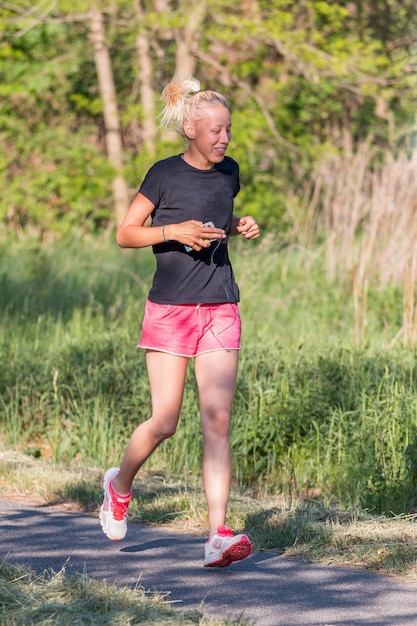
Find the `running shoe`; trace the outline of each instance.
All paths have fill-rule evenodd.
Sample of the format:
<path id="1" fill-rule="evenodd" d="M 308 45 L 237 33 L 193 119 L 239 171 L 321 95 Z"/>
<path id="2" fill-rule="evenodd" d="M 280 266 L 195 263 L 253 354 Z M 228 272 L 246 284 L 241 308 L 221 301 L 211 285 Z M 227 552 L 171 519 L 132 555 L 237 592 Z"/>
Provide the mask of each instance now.
<path id="1" fill-rule="evenodd" d="M 132 497 L 132 491 L 126 496 L 121 496 L 114 491 L 112 484 L 112 479 L 119 473 L 119 468 L 111 468 L 105 472 L 103 483 L 104 495 L 103 505 L 101 505 L 99 517 L 101 526 L 104 533 L 110 540 L 118 541 L 125 537 L 127 530 L 128 505 Z"/>
<path id="2" fill-rule="evenodd" d="M 226 567 L 237 561 L 242 560 L 249 556 L 252 548 L 251 544 L 247 536 L 242 534 L 234 535 L 232 530 L 225 526 L 220 526 L 214 534 L 209 539 L 205 545 L 205 552 L 204 567 Z"/>

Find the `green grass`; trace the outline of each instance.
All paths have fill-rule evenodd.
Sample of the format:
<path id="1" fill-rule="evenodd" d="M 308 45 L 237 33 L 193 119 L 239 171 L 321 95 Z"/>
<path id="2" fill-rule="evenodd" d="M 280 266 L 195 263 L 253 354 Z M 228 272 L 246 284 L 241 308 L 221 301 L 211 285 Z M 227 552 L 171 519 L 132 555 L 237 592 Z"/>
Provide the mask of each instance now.
<path id="1" fill-rule="evenodd" d="M 242 295 L 243 340 L 233 420 L 234 482 L 241 490 L 264 495 L 277 494 L 300 498 L 314 488 L 325 503 L 337 502 L 341 508 L 369 510 L 379 514 L 413 513 L 417 494 L 417 376 L 414 347 L 399 345 L 386 350 L 401 327 L 402 296 L 398 287 L 369 289 L 366 334 L 362 346 L 355 345 L 355 319 L 350 285 L 328 283 L 319 253 L 313 254 L 292 247 L 280 252 L 266 239 L 258 245 L 249 242 L 233 243 L 231 252 Z M 112 242 L 96 240 L 40 244 L 32 241 L 3 243 L 0 282 L 0 415 L 3 445 L 67 463 L 79 459 L 98 468 L 119 462 L 132 429 L 150 414 L 150 399 L 143 352 L 136 349 L 144 304 L 153 271 L 153 257 L 149 250 L 123 252 Z M 161 446 L 146 467 L 168 475 L 199 476 L 202 446 L 196 390 L 191 366 L 186 385 L 181 423 L 176 436 Z"/>

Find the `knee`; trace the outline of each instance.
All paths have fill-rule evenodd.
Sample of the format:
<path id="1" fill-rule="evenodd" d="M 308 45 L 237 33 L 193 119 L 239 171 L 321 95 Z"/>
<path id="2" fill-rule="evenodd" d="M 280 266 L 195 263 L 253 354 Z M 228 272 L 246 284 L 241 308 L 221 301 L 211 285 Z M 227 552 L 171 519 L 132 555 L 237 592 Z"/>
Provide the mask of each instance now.
<path id="1" fill-rule="evenodd" d="M 229 437 L 230 427 L 230 413 L 225 410 L 219 409 L 214 411 L 210 412 L 209 416 L 204 420 L 205 427 L 204 429 L 206 433 L 220 438 L 224 438 Z"/>
<path id="2" fill-rule="evenodd" d="M 171 438 L 176 432 L 177 421 L 165 420 L 161 421 L 151 418 L 150 423 L 151 421 L 153 435 L 157 442 L 160 443 L 167 439 Z"/>
<path id="3" fill-rule="evenodd" d="M 161 431 L 160 435 L 162 440 L 168 439 L 174 436 L 176 432 L 176 426 L 170 427 L 167 426 Z"/>

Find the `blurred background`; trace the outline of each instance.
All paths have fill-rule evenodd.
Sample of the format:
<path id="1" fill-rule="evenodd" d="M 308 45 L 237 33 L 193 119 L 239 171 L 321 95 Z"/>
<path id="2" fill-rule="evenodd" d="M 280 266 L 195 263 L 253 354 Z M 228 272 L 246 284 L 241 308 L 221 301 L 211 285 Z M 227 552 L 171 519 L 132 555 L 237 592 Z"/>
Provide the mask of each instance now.
<path id="1" fill-rule="evenodd" d="M 374 197 L 373 177 L 384 173 L 384 185 L 407 187 L 416 139 L 417 13 L 414 0 L 353 0 L 348 2 L 312 0 L 144 0 L 18 0 L 0 3 L 0 141 L 1 225 L 15 231 L 58 236 L 75 229 L 90 233 L 111 229 L 120 221 L 145 172 L 155 160 L 182 150 L 182 141 L 158 129 L 161 89 L 174 77 L 197 76 L 203 89 L 218 89 L 229 99 L 233 116 L 233 140 L 228 152 L 241 164 L 242 190 L 238 201 L 269 230 L 282 233 L 300 229 L 308 216 L 310 233 L 319 213 L 327 228 L 354 228 L 364 219 Z M 385 189 L 376 203 L 380 204 L 390 189 Z M 335 196 L 343 206 L 334 207 Z"/>
<path id="2" fill-rule="evenodd" d="M 243 342 L 233 430 L 235 483 L 254 493 L 319 494 L 324 500 L 381 511 L 414 512 L 417 500 L 417 293 L 417 12 L 414 0 L 289 1 L 273 0 L 14 0 L 0 3 L 0 411 L 1 444 L 58 461 L 80 460 L 102 468 L 118 460 L 133 427 L 151 411 L 143 354 L 136 351 L 142 314 L 154 267 L 152 251 L 120 251 L 115 244 L 115 231 L 148 168 L 157 160 L 184 150 L 183 139 L 158 128 L 161 89 L 174 77 L 197 77 L 203 89 L 219 90 L 230 100 L 233 128 L 228 154 L 240 163 L 242 189 L 237 198 L 236 213 L 255 215 L 263 234 L 257 242 L 231 241 L 233 265 L 242 293 Z M 184 398 L 182 428 L 152 459 L 156 469 L 172 474 L 193 475 L 199 472 L 201 443 L 194 382 L 190 376 Z"/>

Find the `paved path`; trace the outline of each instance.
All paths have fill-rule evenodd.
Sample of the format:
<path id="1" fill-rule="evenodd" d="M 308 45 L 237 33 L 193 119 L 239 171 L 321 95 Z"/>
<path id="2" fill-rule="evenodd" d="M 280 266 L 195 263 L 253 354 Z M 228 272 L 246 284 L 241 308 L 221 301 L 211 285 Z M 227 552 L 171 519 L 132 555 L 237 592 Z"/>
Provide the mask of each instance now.
<path id="1" fill-rule="evenodd" d="M 85 572 L 91 577 L 102 578 L 121 585 L 132 586 L 139 581 L 145 590 L 169 592 L 175 607 L 198 609 L 208 616 L 237 618 L 241 615 L 256 626 L 417 626 L 417 583 L 400 583 L 393 580 L 350 569 L 307 564 L 266 552 L 251 555 L 248 559 L 224 569 L 209 569 L 201 567 L 205 539 L 189 535 L 164 531 L 147 526 L 131 524 L 126 539 L 121 542 L 110 542 L 103 535 L 95 517 L 43 507 L 28 506 L 24 503 L 0 500 L 0 558 L 12 563 L 26 564 L 39 573 L 48 568 L 58 572 L 64 565 L 68 574 Z"/>

